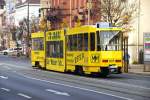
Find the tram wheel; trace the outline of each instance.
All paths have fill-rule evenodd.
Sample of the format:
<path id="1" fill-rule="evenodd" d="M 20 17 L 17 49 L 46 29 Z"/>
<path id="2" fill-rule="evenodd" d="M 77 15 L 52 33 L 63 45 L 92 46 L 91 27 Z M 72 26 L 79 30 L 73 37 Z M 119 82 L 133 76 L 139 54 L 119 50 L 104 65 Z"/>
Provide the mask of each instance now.
<path id="1" fill-rule="evenodd" d="M 106 68 L 104 67 L 100 69 L 102 70 L 101 71 L 100 76 L 103 77 L 107 77 L 109 74 L 109 70 L 106 66 Z"/>
<path id="2" fill-rule="evenodd" d="M 81 75 L 84 75 L 83 67 L 81 66 L 75 66 L 75 74 L 83 76 Z"/>

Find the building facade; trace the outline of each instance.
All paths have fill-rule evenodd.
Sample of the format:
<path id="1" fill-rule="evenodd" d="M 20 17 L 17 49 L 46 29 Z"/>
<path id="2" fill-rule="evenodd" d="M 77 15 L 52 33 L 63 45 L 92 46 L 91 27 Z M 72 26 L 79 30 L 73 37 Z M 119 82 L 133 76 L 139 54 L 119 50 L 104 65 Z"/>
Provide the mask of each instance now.
<path id="1" fill-rule="evenodd" d="M 150 34 L 150 26 L 149 28 L 150 19 L 149 21 L 150 15 L 150 10 L 149 12 L 150 6 L 149 7 L 150 3 L 150 0 L 139 0 L 138 2 L 139 4 L 138 9 L 140 9 L 138 15 L 134 20 L 133 22 L 135 22 L 131 25 L 133 25 L 133 31 L 128 34 L 129 38 L 129 45 L 128 43 L 129 47 L 130 63 L 130 64 L 133 63 L 140 62 L 138 63 L 143 63 L 143 55 L 140 53 L 143 53 L 144 49 L 143 51 L 144 47 L 143 48 L 144 44 L 143 37 L 144 33 L 145 33 L 149 32 Z"/>
<path id="2" fill-rule="evenodd" d="M 6 15 L 5 2 L 4 0 L 0 0 L 0 50 L 6 48 L 7 44 L 6 46 L 7 39 L 5 38 L 6 36 L 5 32 L 4 34 L 6 22 Z"/>
<path id="3" fill-rule="evenodd" d="M 9 48 L 16 47 L 19 42 L 20 46 L 24 47 L 26 50 L 26 43 L 27 39 L 26 38 L 28 33 L 27 28 L 28 30 L 27 24 L 24 24 L 21 32 L 19 31 L 18 30 L 20 26 L 20 24 L 25 18 L 26 20 L 27 21 L 28 17 L 28 13 L 29 15 L 29 19 L 31 23 L 31 20 L 36 19 L 38 20 L 39 16 L 40 0 L 10 0 L 6 0 L 6 25 L 8 29 L 7 28 L 7 32 L 4 32 L 8 35 L 7 40 L 10 40 L 6 43 L 4 44 L 9 44 L 9 47 L 6 48 Z M 17 35 L 21 35 L 20 34 L 22 35 L 21 39 L 18 39 L 16 40 Z M 32 26 L 29 27 L 31 33 L 31 29 L 30 27 Z M 29 3 L 27 2 L 29 1 Z M 27 12 L 29 11 L 29 13 Z M 29 22 L 27 22 L 25 22 L 27 23 Z M 29 7 L 29 10 L 28 9 Z"/>
<path id="4" fill-rule="evenodd" d="M 62 27 L 58 25 L 62 25 L 59 23 L 65 24 L 64 27 L 75 27 L 79 22 L 82 25 L 94 24 L 99 21 L 100 21 L 100 15 L 96 16 L 96 7 L 94 7 L 98 4 L 98 0 L 41 0 L 41 8 L 45 8 L 45 11 L 41 12 L 41 13 L 45 12 L 44 13 L 46 17 L 54 26 L 54 28 L 58 28 Z M 57 23 L 57 25 L 54 24 Z"/>
<path id="5" fill-rule="evenodd" d="M 22 0 L 22 2 L 16 2 L 15 14 L 14 18 L 15 16 L 15 25 L 19 25 L 19 22 L 23 20 L 25 18 L 27 18 L 28 14 L 28 0 Z M 39 16 L 40 2 L 40 0 L 29 0 L 29 19 L 32 20 L 32 17 L 38 18 Z"/>
<path id="6" fill-rule="evenodd" d="M 4 19 L 5 15 L 4 17 L 5 11 L 5 4 L 4 0 L 0 0 L 0 29 L 2 29 L 2 27 L 5 22 L 4 23 Z"/>

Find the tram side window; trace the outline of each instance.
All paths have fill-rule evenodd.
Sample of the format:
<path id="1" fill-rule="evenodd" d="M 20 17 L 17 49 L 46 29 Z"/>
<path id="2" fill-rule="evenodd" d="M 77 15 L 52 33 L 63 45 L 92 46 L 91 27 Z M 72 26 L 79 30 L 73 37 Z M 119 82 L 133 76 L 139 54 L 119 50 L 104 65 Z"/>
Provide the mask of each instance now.
<path id="1" fill-rule="evenodd" d="M 50 41 L 48 42 L 47 43 L 47 57 L 52 57 L 52 55 L 54 51 L 53 48 L 54 50 L 54 42 Z"/>
<path id="2" fill-rule="evenodd" d="M 67 50 L 70 51 L 87 51 L 88 49 L 88 33 L 85 33 L 83 34 L 69 35 L 67 39 L 68 44 L 67 42 L 68 46 L 67 44 Z"/>
<path id="3" fill-rule="evenodd" d="M 82 51 L 83 49 L 82 50 L 83 46 L 83 34 L 78 34 L 78 51 Z"/>
<path id="4" fill-rule="evenodd" d="M 77 51 L 77 35 L 73 35 L 72 40 L 72 45 L 71 48 L 72 46 L 72 51 Z"/>
<path id="5" fill-rule="evenodd" d="M 47 53 L 47 57 L 56 58 L 63 58 L 63 41 L 49 41 L 47 44 L 47 50 L 48 48 Z"/>
<path id="6" fill-rule="evenodd" d="M 98 31 L 96 32 L 97 36 L 97 51 L 100 51 L 101 49 L 100 36 L 100 32 Z"/>
<path id="7" fill-rule="evenodd" d="M 60 41 L 60 46 L 59 44 L 60 48 L 60 58 L 63 58 L 63 41 Z"/>
<path id="8" fill-rule="evenodd" d="M 70 40 L 68 35 L 66 38 L 67 43 L 66 41 L 66 44 L 67 50 L 70 51 Z"/>
<path id="9" fill-rule="evenodd" d="M 90 50 L 93 51 L 95 50 L 95 33 L 93 32 L 91 33 L 90 34 Z"/>
<path id="10" fill-rule="evenodd" d="M 85 33 L 84 36 L 83 45 L 84 43 L 83 47 L 84 51 L 88 51 L 88 33 Z"/>
<path id="11" fill-rule="evenodd" d="M 32 39 L 32 50 L 44 50 L 44 43 L 43 38 L 36 38 Z"/>
<path id="12" fill-rule="evenodd" d="M 67 39 L 67 45 L 68 43 L 67 47 L 68 51 L 72 51 L 72 44 L 73 46 L 72 42 L 73 44 L 72 39 L 72 35 L 69 35 Z"/>

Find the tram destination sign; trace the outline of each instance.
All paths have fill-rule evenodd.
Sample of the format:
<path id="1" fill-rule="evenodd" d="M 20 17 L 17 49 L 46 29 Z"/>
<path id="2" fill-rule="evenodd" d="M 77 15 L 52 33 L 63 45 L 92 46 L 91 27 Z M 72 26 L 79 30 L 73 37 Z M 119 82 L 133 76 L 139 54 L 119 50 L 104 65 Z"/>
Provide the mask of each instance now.
<path id="1" fill-rule="evenodd" d="M 146 32 L 148 33 L 144 33 L 144 62 L 146 63 L 150 63 L 150 32 Z"/>

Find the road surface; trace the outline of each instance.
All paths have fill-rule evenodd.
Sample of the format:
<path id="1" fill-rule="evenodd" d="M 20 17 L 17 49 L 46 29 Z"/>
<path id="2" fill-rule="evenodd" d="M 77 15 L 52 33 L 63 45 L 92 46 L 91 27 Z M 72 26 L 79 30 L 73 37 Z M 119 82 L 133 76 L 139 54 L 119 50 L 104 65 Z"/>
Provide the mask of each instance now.
<path id="1" fill-rule="evenodd" d="M 54 72 L 41 70 L 39 69 L 34 69 L 32 68 L 29 60 L 25 58 L 19 58 L 8 56 L 6 56 L 0 55 L 0 100 L 150 100 L 150 76 L 138 75 L 132 74 L 110 75 L 109 77 L 105 78 L 94 77 L 84 76 L 79 76 L 70 74 Z"/>

